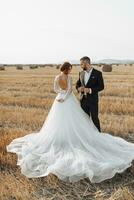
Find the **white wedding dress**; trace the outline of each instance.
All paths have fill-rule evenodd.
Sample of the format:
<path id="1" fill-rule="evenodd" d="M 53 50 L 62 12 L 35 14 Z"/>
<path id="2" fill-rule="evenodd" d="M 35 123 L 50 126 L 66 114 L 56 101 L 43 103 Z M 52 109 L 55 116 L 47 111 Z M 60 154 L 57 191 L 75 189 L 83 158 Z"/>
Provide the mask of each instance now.
<path id="1" fill-rule="evenodd" d="M 46 176 L 50 173 L 55 174 L 60 179 L 64 181 L 75 182 L 86 177 L 89 178 L 92 183 L 98 183 L 106 179 L 112 178 L 117 172 L 120 173 L 132 165 L 132 161 L 134 158 L 134 143 L 128 142 L 121 137 L 113 136 L 107 133 L 100 133 L 93 123 L 91 119 L 82 109 L 79 102 L 74 94 L 72 90 L 72 78 L 69 74 L 67 79 L 68 85 L 68 90 L 62 90 L 58 83 L 58 74 L 54 80 L 54 90 L 57 94 L 56 98 L 55 98 L 47 117 L 42 127 L 39 132 L 34 132 L 18 138 L 14 139 L 10 144 L 6 146 L 8 152 L 16 153 L 18 156 L 17 165 L 20 165 L 21 169 L 21 173 L 30 178 L 34 178 Z M 63 102 L 59 102 L 55 99 L 61 98 L 61 97 L 66 100 Z"/>

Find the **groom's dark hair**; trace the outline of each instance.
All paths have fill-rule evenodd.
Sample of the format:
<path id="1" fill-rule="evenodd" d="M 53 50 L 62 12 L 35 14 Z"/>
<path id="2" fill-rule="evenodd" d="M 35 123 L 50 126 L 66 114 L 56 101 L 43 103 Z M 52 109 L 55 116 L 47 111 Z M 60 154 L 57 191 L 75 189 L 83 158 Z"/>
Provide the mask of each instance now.
<path id="1" fill-rule="evenodd" d="M 83 57 L 79 60 L 86 61 L 90 64 L 91 64 L 91 61 L 89 57 L 85 56 Z"/>

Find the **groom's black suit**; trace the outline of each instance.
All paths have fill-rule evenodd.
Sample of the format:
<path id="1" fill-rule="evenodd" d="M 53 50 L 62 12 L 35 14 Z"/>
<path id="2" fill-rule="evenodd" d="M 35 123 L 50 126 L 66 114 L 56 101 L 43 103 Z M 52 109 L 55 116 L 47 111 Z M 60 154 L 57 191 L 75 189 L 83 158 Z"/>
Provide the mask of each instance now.
<path id="1" fill-rule="evenodd" d="M 98 116 L 98 103 L 99 101 L 98 96 L 98 92 L 104 89 L 104 83 L 102 75 L 102 72 L 99 71 L 93 68 L 92 72 L 91 73 L 90 77 L 86 85 L 85 86 L 84 79 L 85 72 L 84 70 L 80 72 L 79 73 L 79 78 L 76 83 L 76 88 L 79 93 L 78 88 L 82 86 L 83 86 L 87 88 L 91 88 L 92 92 L 91 94 L 87 93 L 87 97 L 85 97 L 84 92 L 81 92 L 80 98 L 80 102 L 81 106 L 86 113 L 90 116 L 91 116 L 92 120 L 97 128 L 101 132 L 99 119 Z"/>

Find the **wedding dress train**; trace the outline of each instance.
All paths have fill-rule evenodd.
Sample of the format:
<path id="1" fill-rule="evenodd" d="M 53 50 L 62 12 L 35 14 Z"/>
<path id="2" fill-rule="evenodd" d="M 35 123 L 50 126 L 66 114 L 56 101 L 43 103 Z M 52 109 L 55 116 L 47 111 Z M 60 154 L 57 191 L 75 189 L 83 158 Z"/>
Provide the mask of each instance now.
<path id="1" fill-rule="evenodd" d="M 45 121 L 39 132 L 34 132 L 25 136 L 14 139 L 10 144 L 6 146 L 8 152 L 16 153 L 18 156 L 17 165 L 20 165 L 21 169 L 21 173 L 30 178 L 34 178 L 46 176 L 50 173 L 57 175 L 59 179 L 66 181 L 75 182 L 86 177 L 88 177 L 92 183 L 98 183 L 106 179 L 112 178 L 117 172 L 120 173 L 132 165 L 132 161 L 134 158 L 134 143 L 128 142 L 121 137 L 113 136 L 107 133 L 100 133 L 93 123 L 91 119 L 82 109 L 79 102 L 74 94 L 72 90 L 72 79 L 70 75 L 68 75 L 68 90 L 62 90 L 58 84 L 58 74 L 54 81 L 54 90 L 57 94 Z M 58 103 L 57 99 L 62 97 L 66 101 Z"/>

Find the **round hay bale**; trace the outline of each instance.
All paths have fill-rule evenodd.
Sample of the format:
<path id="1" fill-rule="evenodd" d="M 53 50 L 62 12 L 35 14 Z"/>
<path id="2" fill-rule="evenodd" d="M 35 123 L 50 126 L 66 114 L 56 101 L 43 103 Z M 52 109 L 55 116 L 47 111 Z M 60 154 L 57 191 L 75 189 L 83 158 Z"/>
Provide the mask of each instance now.
<path id="1" fill-rule="evenodd" d="M 34 69 L 38 68 L 38 65 L 30 65 L 30 69 Z"/>
<path id="2" fill-rule="evenodd" d="M 16 66 L 16 69 L 19 70 L 23 70 L 23 67 L 21 66 Z"/>
<path id="3" fill-rule="evenodd" d="M 59 69 L 60 67 L 60 65 L 58 65 L 57 64 L 56 69 Z"/>
<path id="4" fill-rule="evenodd" d="M 103 65 L 102 70 L 104 72 L 111 72 L 112 70 L 112 65 L 110 65 L 106 64 L 108 65 Z"/>
<path id="5" fill-rule="evenodd" d="M 1 71 L 6 69 L 5 68 L 4 66 L 0 66 L 0 69 Z"/>
<path id="6" fill-rule="evenodd" d="M 53 64 L 50 64 L 47 66 L 52 67 L 53 67 Z"/>
<path id="7" fill-rule="evenodd" d="M 38 65 L 33 66 L 36 68 L 38 68 Z"/>
<path id="8" fill-rule="evenodd" d="M 41 63 L 40 68 L 44 68 L 46 66 L 42 64 Z"/>

